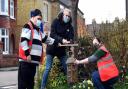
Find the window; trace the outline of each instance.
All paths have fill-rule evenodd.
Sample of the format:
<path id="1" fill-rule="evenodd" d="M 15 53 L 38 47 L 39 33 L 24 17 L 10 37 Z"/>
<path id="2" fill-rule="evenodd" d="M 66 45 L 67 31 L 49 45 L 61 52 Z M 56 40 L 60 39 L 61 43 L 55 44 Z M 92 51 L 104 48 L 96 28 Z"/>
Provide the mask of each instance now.
<path id="1" fill-rule="evenodd" d="M 10 0 L 10 17 L 13 18 L 14 18 L 14 0 Z"/>
<path id="2" fill-rule="evenodd" d="M 48 20 L 48 4 L 44 3 L 44 7 L 43 11 L 44 13 L 43 14 L 43 18 L 46 23 Z"/>
<path id="3" fill-rule="evenodd" d="M 9 52 L 9 33 L 7 29 L 1 28 L 0 29 L 0 41 L 4 42 L 3 43 L 3 54 L 8 54 Z"/>
<path id="4" fill-rule="evenodd" d="M 8 0 L 0 0 L 0 15 L 8 15 Z"/>

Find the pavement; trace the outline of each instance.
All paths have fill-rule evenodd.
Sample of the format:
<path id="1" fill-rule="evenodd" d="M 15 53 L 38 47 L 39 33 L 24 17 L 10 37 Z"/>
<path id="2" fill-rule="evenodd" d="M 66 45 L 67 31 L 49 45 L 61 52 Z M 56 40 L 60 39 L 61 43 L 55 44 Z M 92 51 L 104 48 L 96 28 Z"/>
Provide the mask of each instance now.
<path id="1" fill-rule="evenodd" d="M 7 67 L 3 68 L 0 68 L 0 71 L 14 71 L 18 70 L 18 67 Z"/>

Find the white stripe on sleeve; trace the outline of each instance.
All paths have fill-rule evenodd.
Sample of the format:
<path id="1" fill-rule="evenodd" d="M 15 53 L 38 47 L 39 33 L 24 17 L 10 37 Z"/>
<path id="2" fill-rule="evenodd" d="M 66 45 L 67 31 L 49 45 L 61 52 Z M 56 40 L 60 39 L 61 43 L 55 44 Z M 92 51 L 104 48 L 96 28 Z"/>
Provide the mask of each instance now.
<path id="1" fill-rule="evenodd" d="M 31 30 L 26 28 L 22 28 L 22 29 L 21 37 L 28 38 L 26 39 L 30 40 L 31 32 Z"/>
<path id="2" fill-rule="evenodd" d="M 28 50 L 29 49 L 27 41 L 24 41 L 20 43 L 21 46 L 23 50 Z"/>

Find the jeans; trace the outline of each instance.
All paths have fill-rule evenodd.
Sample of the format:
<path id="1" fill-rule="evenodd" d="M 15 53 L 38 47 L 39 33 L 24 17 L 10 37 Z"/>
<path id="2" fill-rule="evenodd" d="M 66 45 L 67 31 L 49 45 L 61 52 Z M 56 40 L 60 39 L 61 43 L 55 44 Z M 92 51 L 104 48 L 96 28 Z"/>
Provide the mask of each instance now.
<path id="1" fill-rule="evenodd" d="M 42 77 L 41 89 L 45 89 L 48 77 L 50 71 L 52 67 L 53 60 L 54 56 L 52 55 L 46 55 L 47 59 L 46 60 L 46 67 Z M 65 75 L 67 72 L 67 65 L 66 64 L 67 56 L 60 56 L 62 57 L 58 57 L 60 61 L 61 65 L 62 64 L 64 71 Z"/>
<path id="2" fill-rule="evenodd" d="M 118 80 L 118 77 L 116 77 L 104 82 L 101 81 L 100 76 L 98 71 L 94 71 L 96 72 L 93 72 L 92 77 L 92 79 L 95 89 L 114 89 L 113 86 Z"/>

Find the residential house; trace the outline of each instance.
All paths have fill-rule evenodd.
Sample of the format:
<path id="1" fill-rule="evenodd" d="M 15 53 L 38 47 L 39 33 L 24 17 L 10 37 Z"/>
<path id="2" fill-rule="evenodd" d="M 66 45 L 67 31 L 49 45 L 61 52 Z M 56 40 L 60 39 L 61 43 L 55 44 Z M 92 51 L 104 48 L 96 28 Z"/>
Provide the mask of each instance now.
<path id="1" fill-rule="evenodd" d="M 78 14 L 77 19 L 78 27 L 78 31 L 77 29 L 78 36 L 79 38 L 83 38 L 83 37 L 87 36 L 87 31 L 85 23 L 84 13 L 78 8 L 78 13 L 77 11 Z"/>
<path id="2" fill-rule="evenodd" d="M 95 19 L 93 19 L 92 22 L 92 24 L 88 24 L 87 27 L 87 32 L 90 34 L 88 35 L 94 36 L 98 35 L 101 28 L 101 24 L 96 23 Z"/>
<path id="3" fill-rule="evenodd" d="M 22 26 L 29 20 L 30 16 L 30 11 L 34 9 L 36 9 L 36 8 L 41 10 L 43 16 L 43 20 L 44 22 L 48 22 L 50 25 L 53 19 L 54 18 L 55 18 L 59 10 L 58 3 L 53 0 L 26 0 L 28 1 L 24 0 L 18 0 L 18 8 L 17 12 L 18 18 L 17 23 L 19 24 L 17 24 L 20 28 Z M 23 18 L 22 20 L 20 19 Z"/>
<path id="4" fill-rule="evenodd" d="M 0 0 L 0 41 L 1 45 L 0 48 L 1 46 L 0 50 L 1 48 L 0 57 L 0 67 L 3 67 L 12 66 L 16 65 L 17 61 L 16 58 L 17 60 L 17 50 L 16 45 L 17 47 L 16 40 L 16 27 L 17 13 L 16 15 L 17 11 L 17 0 Z"/>
<path id="5" fill-rule="evenodd" d="M 95 19 L 92 20 L 92 23 L 87 25 L 87 32 L 90 34 L 88 35 L 95 37 L 93 36 L 98 36 L 102 34 L 102 32 L 106 31 L 104 30 L 109 31 L 115 31 L 118 29 L 113 29 L 113 26 L 116 27 L 118 26 L 119 19 L 117 18 L 116 17 L 113 23 L 111 23 L 108 21 L 104 22 L 106 23 L 102 22 L 103 23 L 97 23 Z"/>
<path id="6" fill-rule="evenodd" d="M 41 10 L 43 18 L 43 22 L 46 23 L 47 23 L 49 30 L 50 28 L 51 23 L 53 20 L 57 15 L 60 9 L 59 8 L 59 3 L 53 0 L 26 0 L 28 1 L 24 0 L 18 0 L 17 3 L 18 8 L 17 11 L 17 33 L 18 39 L 20 38 L 21 30 L 24 24 L 28 22 L 30 18 L 30 14 L 31 10 L 37 9 L 36 8 Z M 20 41 L 16 42 L 19 43 L 19 42 Z M 45 52 L 44 55 L 45 57 Z M 44 48 L 45 50 L 45 47 Z"/>
<path id="7" fill-rule="evenodd" d="M 69 0 L 26 0 L 0 0 L 0 44 L 4 44 L 2 46 L 0 45 L 3 49 L 3 50 L 0 56 L 0 67 L 16 66 L 18 62 L 17 63 L 18 51 L 20 38 L 21 30 L 24 24 L 27 23 L 30 18 L 30 11 L 36 8 L 41 10 L 42 12 L 43 18 L 43 22 L 47 22 L 50 28 L 50 26 L 54 18 L 57 17 L 58 14 L 63 6 L 67 8 L 68 8 L 69 4 L 66 2 Z M 78 34 L 80 34 L 79 37 L 83 37 L 86 33 L 85 20 L 83 16 L 84 15 L 80 9 L 78 9 Z"/>

